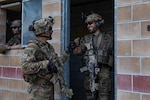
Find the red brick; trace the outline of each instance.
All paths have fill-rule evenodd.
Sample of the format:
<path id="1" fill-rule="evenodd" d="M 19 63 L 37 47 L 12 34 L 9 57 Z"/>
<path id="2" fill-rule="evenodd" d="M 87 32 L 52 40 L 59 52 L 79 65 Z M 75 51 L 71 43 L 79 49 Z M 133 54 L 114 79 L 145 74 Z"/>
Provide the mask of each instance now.
<path id="1" fill-rule="evenodd" d="M 150 83 L 150 76 L 139 76 L 135 75 L 133 78 L 133 90 L 139 92 L 143 92 L 150 93 L 150 85 L 149 87 Z"/>
<path id="2" fill-rule="evenodd" d="M 23 76 L 21 68 L 17 68 L 17 78 L 23 79 Z"/>
<path id="3" fill-rule="evenodd" d="M 0 67 L 0 76 L 2 76 L 2 67 Z"/>
<path id="4" fill-rule="evenodd" d="M 131 75 L 127 75 L 119 74 L 117 76 L 117 85 L 118 89 L 123 90 L 131 90 Z"/>
<path id="5" fill-rule="evenodd" d="M 5 77 L 16 78 L 16 68 L 10 68 L 6 67 L 8 68 L 3 68 L 3 77 Z"/>

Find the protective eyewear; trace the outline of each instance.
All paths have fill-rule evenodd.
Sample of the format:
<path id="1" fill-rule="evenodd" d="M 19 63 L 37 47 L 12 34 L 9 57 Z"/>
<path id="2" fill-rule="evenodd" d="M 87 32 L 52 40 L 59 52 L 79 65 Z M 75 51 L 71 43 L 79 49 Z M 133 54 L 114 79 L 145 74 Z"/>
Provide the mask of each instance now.
<path id="1" fill-rule="evenodd" d="M 88 22 L 85 24 L 89 25 L 93 24 L 93 20 L 92 22 Z"/>
<path id="2" fill-rule="evenodd" d="M 11 27 L 12 29 L 16 29 L 18 27 Z"/>

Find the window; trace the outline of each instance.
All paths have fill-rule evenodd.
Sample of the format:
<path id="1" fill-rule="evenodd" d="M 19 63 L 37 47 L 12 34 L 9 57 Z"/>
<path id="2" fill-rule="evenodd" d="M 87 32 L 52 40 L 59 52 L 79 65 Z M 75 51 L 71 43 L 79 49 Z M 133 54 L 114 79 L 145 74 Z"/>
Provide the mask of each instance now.
<path id="1" fill-rule="evenodd" d="M 20 19 L 22 24 L 21 25 L 20 29 L 21 29 L 22 36 L 21 37 L 21 43 L 22 47 L 25 47 L 27 43 L 31 38 L 35 38 L 34 34 L 32 33 L 34 32 L 29 31 L 28 27 L 29 27 L 30 24 L 31 26 L 33 21 L 41 18 L 42 16 L 42 0 L 7 0 L 5 1 L 0 2 L 1 8 L 2 9 L 6 10 L 7 13 L 6 14 L 6 43 L 14 36 L 12 33 L 12 28 L 10 28 L 11 22 L 16 19 Z"/>
<path id="2" fill-rule="evenodd" d="M 22 20 L 21 19 L 21 8 L 22 10 L 21 4 L 21 0 L 7 0 L 9 1 L 5 1 L 1 2 L 1 9 L 7 10 L 6 11 L 6 44 L 14 35 L 12 32 L 11 28 L 10 27 L 12 21 L 18 19 Z"/>

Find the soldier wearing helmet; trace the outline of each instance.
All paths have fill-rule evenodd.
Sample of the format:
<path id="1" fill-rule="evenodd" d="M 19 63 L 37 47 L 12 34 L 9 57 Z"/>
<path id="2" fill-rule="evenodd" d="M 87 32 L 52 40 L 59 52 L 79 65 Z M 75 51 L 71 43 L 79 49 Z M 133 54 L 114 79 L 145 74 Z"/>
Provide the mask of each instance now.
<path id="1" fill-rule="evenodd" d="M 6 45 L 2 45 L 0 48 L 0 53 L 1 53 L 5 54 L 7 50 L 14 49 L 21 49 L 22 48 L 20 44 L 21 44 L 21 20 L 17 20 L 19 19 L 15 20 L 10 24 L 12 25 L 10 25 L 13 35 L 13 37 L 8 41 Z"/>
<path id="2" fill-rule="evenodd" d="M 49 18 L 43 18 L 39 20 L 35 21 L 33 21 L 33 25 L 30 26 L 30 30 L 32 30 L 36 36 L 38 38 L 29 41 L 28 45 L 27 46 L 24 51 L 21 61 L 23 76 L 24 80 L 30 84 L 28 90 L 29 100 L 54 100 L 54 84 L 56 84 L 56 82 L 60 82 L 61 91 L 65 93 L 69 98 L 71 98 L 73 94 L 71 89 L 67 88 L 67 86 L 65 82 L 62 73 L 63 75 L 63 64 L 67 59 L 72 51 L 75 47 L 75 43 L 73 44 L 74 43 L 69 44 L 69 45 L 66 51 L 59 57 L 58 56 L 55 52 L 55 51 L 52 45 L 46 41 L 52 39 L 52 34 L 53 32 L 52 27 L 54 23 L 54 19 L 51 17 L 47 17 Z"/>
<path id="3" fill-rule="evenodd" d="M 102 28 L 104 24 L 104 19 L 99 14 L 93 13 L 86 17 L 85 23 L 90 34 L 83 36 L 85 37 L 77 38 L 74 40 L 77 46 L 74 50 L 74 54 L 78 55 L 79 54 L 84 54 L 83 59 L 83 65 L 84 67 L 80 69 L 82 73 L 83 72 L 84 72 L 86 76 L 84 82 L 85 87 L 87 96 L 87 100 L 110 100 L 111 86 L 111 78 L 110 76 L 113 65 L 113 39 L 110 33 L 104 32 L 103 33 Z"/>

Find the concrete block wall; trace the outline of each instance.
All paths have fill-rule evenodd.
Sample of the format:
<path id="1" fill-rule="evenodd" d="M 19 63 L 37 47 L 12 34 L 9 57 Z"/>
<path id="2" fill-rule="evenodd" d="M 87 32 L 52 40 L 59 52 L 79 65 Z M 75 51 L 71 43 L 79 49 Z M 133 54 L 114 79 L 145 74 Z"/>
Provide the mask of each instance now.
<path id="1" fill-rule="evenodd" d="M 119 100 L 150 100 L 150 89 L 149 85 L 150 81 L 150 49 L 149 51 L 150 45 L 150 31 L 147 30 L 147 25 L 150 25 L 150 12 L 149 14 L 150 6 L 150 0 L 116 0 L 116 49 L 116 53 L 117 57 L 116 62 L 116 69 L 117 73 L 116 77 L 117 81 L 116 83 L 117 89 L 116 99 Z"/>
<path id="2" fill-rule="evenodd" d="M 27 96 L 26 92 L 27 86 L 28 84 L 23 80 L 22 75 L 20 63 L 20 58 L 23 51 L 24 50 L 10 50 L 12 51 L 8 51 L 7 54 L 0 54 L 0 100 L 27 100 Z"/>
<path id="3" fill-rule="evenodd" d="M 52 16 L 54 18 L 55 22 L 54 27 L 53 25 L 53 29 L 52 40 L 49 40 L 49 44 L 50 42 L 54 47 L 55 50 L 58 55 L 60 55 L 62 51 L 61 50 L 61 27 L 62 19 L 61 21 L 62 17 L 61 19 L 62 13 L 61 8 L 62 8 L 61 4 L 61 0 L 43 0 L 42 16 L 42 17 L 46 18 L 44 17 Z M 60 87 L 59 83 L 56 83 L 54 87 L 55 90 L 54 95 L 55 100 L 61 100 L 61 96 Z"/>
<path id="4" fill-rule="evenodd" d="M 117 53 L 116 60 L 116 67 L 117 89 L 116 100 L 150 100 L 150 89 L 149 85 L 150 81 L 150 50 L 149 52 L 150 44 L 149 46 L 150 40 L 150 31 L 147 31 L 147 25 L 150 25 L 150 15 L 149 11 L 150 7 L 150 0 L 116 0 L 116 27 L 116 55 Z M 20 58 L 23 50 L 11 50 L 5 55 L 0 54 L 0 100 L 27 100 L 27 96 L 26 91 L 28 84 L 22 79 L 22 75 L 20 63 Z M 61 0 L 43 0 L 43 12 L 42 17 L 52 16 L 56 20 L 54 27 L 53 40 L 49 41 L 54 47 L 57 53 L 60 54 L 61 52 L 61 14 Z M 5 23 L 6 19 L 6 12 L 0 8 L 0 44 L 3 44 L 5 40 L 6 30 L 5 32 L 6 27 Z M 60 100 L 61 98 L 59 84 L 55 84 L 55 100 Z"/>
<path id="5" fill-rule="evenodd" d="M 20 64 L 20 59 L 23 52 L 23 48 L 22 50 L 11 50 L 5 54 L 0 54 L 0 100 L 28 100 L 27 93 L 27 89 L 28 83 L 25 82 L 22 77 L 21 65 Z M 58 52 L 59 56 L 61 52 L 61 0 L 42 0 L 43 7 L 42 10 L 42 17 L 44 18 L 50 16 L 51 16 L 55 19 L 55 23 L 53 29 L 53 39 L 50 41 L 49 41 L 54 47 L 57 54 Z M 0 44 L 5 44 L 6 30 L 6 13 L 8 13 L 4 10 L 0 9 Z M 56 85 L 55 83 L 55 100 L 61 100 L 60 89 L 58 82 Z M 3 1 L 5 0 L 1 0 L 0 2 Z"/>

